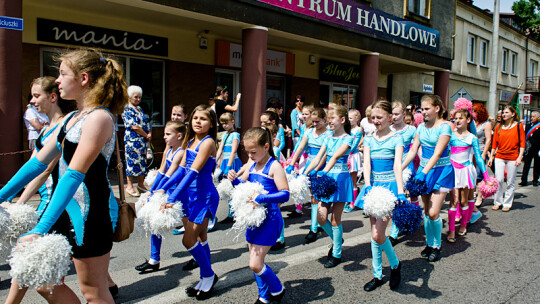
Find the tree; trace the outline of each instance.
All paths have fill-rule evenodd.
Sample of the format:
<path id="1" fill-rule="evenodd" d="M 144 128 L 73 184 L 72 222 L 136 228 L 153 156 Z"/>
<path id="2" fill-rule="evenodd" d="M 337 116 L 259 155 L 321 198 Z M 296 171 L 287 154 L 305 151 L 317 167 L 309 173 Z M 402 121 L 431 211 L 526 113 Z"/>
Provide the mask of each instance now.
<path id="1" fill-rule="evenodd" d="M 524 20 L 520 25 L 523 31 L 529 34 L 536 39 L 540 41 L 540 0 L 520 0 L 513 3 L 512 8 L 515 14 L 522 18 Z"/>

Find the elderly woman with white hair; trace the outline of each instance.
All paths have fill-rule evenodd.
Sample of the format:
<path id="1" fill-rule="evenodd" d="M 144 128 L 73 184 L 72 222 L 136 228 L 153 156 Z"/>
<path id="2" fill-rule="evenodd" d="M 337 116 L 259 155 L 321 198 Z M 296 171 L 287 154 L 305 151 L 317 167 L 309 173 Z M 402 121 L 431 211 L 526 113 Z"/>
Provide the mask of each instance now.
<path id="1" fill-rule="evenodd" d="M 127 185 L 126 192 L 130 195 L 136 197 L 140 196 L 139 190 L 144 191 L 148 190 L 144 186 L 144 178 L 147 172 L 146 159 L 146 142 L 151 141 L 151 135 L 149 121 L 142 111 L 140 104 L 142 96 L 142 88 L 138 86 L 128 86 L 129 102 L 122 114 L 122 118 L 124 122 L 125 130 L 124 140 L 126 161 L 126 167 Z M 136 188 L 132 179 L 136 176 L 138 185 Z"/>

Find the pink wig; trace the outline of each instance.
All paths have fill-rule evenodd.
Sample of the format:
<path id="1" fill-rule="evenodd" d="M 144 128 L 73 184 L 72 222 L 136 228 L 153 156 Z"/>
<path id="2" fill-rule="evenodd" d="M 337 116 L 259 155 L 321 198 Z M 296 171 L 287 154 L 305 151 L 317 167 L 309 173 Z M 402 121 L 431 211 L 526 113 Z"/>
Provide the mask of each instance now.
<path id="1" fill-rule="evenodd" d="M 424 122 L 423 117 L 423 115 L 419 113 L 415 113 L 414 116 L 414 123 L 415 127 L 418 127 L 420 124 Z"/>

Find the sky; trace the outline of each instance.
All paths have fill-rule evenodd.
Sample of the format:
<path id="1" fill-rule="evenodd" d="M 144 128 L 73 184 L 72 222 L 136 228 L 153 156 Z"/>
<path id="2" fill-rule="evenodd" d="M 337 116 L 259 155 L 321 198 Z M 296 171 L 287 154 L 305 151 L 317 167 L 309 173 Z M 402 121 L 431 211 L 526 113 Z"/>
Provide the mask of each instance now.
<path id="1" fill-rule="evenodd" d="M 472 4 L 483 9 L 489 9 L 490 11 L 494 11 L 494 0 L 474 0 Z M 503 13 L 511 13 L 513 12 L 511 8 L 512 4 L 516 1 L 512 0 L 499 0 L 500 6 L 500 12 Z"/>

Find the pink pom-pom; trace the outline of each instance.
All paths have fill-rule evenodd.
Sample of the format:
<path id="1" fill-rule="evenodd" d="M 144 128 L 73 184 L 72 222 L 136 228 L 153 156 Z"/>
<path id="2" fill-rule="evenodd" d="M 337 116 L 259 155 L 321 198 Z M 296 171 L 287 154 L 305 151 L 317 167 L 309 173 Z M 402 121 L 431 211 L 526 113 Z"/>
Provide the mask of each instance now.
<path id="1" fill-rule="evenodd" d="M 488 198 L 492 196 L 497 192 L 498 188 L 498 182 L 496 179 L 492 178 L 488 181 L 493 182 L 493 185 L 491 185 L 487 184 L 485 179 L 480 182 L 477 186 L 478 189 L 484 198 Z"/>
<path id="2" fill-rule="evenodd" d="M 472 102 L 465 98 L 458 98 L 456 102 L 454 104 L 454 109 L 457 110 L 465 109 L 472 113 L 472 110 L 473 106 Z"/>
<path id="3" fill-rule="evenodd" d="M 424 122 L 423 117 L 423 115 L 419 113 L 415 113 L 414 116 L 414 123 L 415 127 L 418 127 L 420 124 Z"/>

